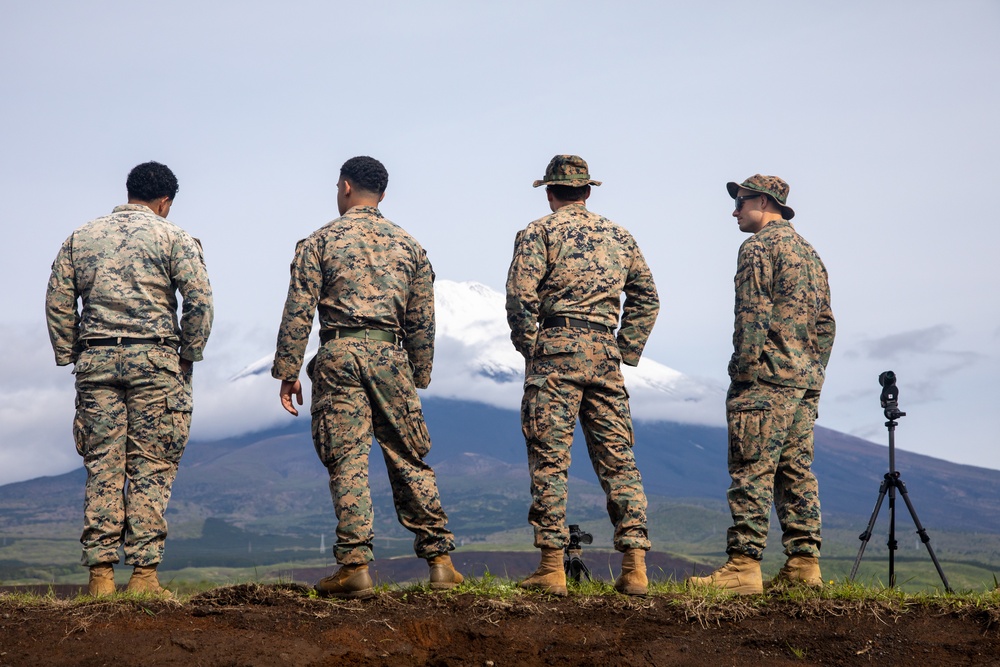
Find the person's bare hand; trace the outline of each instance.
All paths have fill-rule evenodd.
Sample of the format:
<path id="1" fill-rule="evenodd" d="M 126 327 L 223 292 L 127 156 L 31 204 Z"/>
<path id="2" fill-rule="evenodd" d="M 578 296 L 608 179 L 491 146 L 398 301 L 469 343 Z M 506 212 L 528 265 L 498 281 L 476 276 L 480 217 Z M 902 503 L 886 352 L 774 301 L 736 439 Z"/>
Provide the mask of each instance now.
<path id="1" fill-rule="evenodd" d="M 303 396 L 301 382 L 297 379 L 293 381 L 282 380 L 279 394 L 282 407 L 288 412 L 294 416 L 298 416 L 298 411 L 293 404 L 293 395 L 297 400 L 298 405 L 303 405 Z"/>

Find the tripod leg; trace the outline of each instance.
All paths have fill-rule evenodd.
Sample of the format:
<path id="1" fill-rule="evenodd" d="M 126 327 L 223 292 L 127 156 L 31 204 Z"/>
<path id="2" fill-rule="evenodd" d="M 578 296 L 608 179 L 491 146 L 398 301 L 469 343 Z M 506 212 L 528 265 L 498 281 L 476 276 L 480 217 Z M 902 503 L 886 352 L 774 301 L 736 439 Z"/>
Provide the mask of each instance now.
<path id="1" fill-rule="evenodd" d="M 895 588 L 895 552 L 898 547 L 898 545 L 895 535 L 896 505 L 896 490 L 898 483 L 898 475 L 887 475 L 887 481 L 889 485 L 889 534 L 887 544 L 889 555 L 889 588 Z"/>
<path id="2" fill-rule="evenodd" d="M 878 499 L 875 505 L 869 521 L 865 530 L 859 537 L 862 543 L 849 576 L 850 581 L 854 580 L 866 547 L 872 535 L 872 531 L 888 488 L 888 479 L 889 475 L 887 474 L 880 486 Z"/>
<path id="3" fill-rule="evenodd" d="M 917 529 L 917 533 L 924 544 L 941 579 L 948 594 L 953 592 L 930 543 L 930 538 L 926 530 L 922 525 L 909 498 L 904 482 L 897 477 L 896 484 L 912 518 Z"/>

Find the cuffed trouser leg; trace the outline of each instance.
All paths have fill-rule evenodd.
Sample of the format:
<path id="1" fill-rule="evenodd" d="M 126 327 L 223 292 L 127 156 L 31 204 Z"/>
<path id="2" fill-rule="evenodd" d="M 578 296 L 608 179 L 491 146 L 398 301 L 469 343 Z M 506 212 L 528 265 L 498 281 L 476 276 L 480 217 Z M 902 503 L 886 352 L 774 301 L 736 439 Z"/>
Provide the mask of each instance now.
<path id="1" fill-rule="evenodd" d="M 819 392 L 810 389 L 796 405 L 775 476 L 775 508 L 782 530 L 782 541 L 785 554 L 789 556 L 798 555 L 819 556 L 821 543 L 821 514 L 817 479 L 811 470 L 814 452 L 814 426 L 817 415 Z"/>
<path id="2" fill-rule="evenodd" d="M 774 499 L 775 477 L 780 465 L 797 406 L 807 390 L 761 383 L 732 385 L 727 402 L 727 416 L 729 436 L 729 469 L 732 481 L 727 494 L 734 525 L 727 531 L 727 552 L 744 554 L 758 560 L 762 557 L 766 544 L 771 505 Z"/>
<path id="3" fill-rule="evenodd" d="M 627 394 L 620 374 L 614 368 L 600 376 L 602 384 L 589 386 L 584 392 L 580 414 L 589 454 L 595 472 L 607 498 L 607 508 L 610 519 L 615 528 L 614 543 L 616 550 L 623 552 L 629 549 L 650 550 L 646 521 L 647 502 L 640 474 L 635 462 L 633 447 L 634 439 Z"/>

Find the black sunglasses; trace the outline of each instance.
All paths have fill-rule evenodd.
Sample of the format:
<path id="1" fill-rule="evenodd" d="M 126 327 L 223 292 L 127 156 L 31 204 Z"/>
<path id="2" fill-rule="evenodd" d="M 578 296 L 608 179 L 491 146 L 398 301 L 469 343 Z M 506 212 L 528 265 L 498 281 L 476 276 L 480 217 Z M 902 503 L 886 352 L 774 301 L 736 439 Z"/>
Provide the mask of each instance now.
<path id="1" fill-rule="evenodd" d="M 745 201 L 755 198 L 763 196 L 762 194 L 758 193 L 756 194 L 739 196 L 735 197 L 735 208 L 736 212 L 740 212 Z"/>

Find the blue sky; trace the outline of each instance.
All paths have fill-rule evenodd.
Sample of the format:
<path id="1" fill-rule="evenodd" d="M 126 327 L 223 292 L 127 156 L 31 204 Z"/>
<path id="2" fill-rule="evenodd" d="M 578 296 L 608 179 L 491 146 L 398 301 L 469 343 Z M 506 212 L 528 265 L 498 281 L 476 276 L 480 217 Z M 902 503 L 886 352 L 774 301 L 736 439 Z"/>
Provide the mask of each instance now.
<path id="1" fill-rule="evenodd" d="M 838 336 L 820 409 L 820 424 L 885 443 L 877 374 L 891 368 L 899 375 L 900 407 L 908 412 L 896 435 L 899 448 L 1000 469 L 995 424 L 1000 329 L 995 202 L 1000 166 L 1000 4 L 990 0 L 947 2 L 643 2 L 211 3 L 181 1 L 166 6 L 119 2 L 10 4 L 0 25 L 0 148 L 0 215 L 5 237 L 0 247 L 0 470 L 0 483 L 77 466 L 70 439 L 72 377 L 52 363 L 41 309 L 50 265 L 59 245 L 74 228 L 124 202 L 124 175 L 137 163 L 154 158 L 173 167 L 182 185 L 170 218 L 202 240 L 216 296 L 216 330 L 197 373 L 195 434 L 209 426 L 198 421 L 197 402 L 226 389 L 221 381 L 273 349 L 294 242 L 336 215 L 334 184 L 342 161 L 366 153 L 385 162 L 391 177 L 383 211 L 424 243 L 439 277 L 502 289 L 516 231 L 547 212 L 543 193 L 530 187 L 554 153 L 580 153 L 603 184 L 591 197 L 590 207 L 629 228 L 642 246 L 663 298 L 662 314 L 647 347 L 648 356 L 686 374 L 724 383 L 732 330 L 732 278 L 741 241 L 724 184 L 760 172 L 787 179 L 797 228 L 819 250 L 830 272 Z"/>

